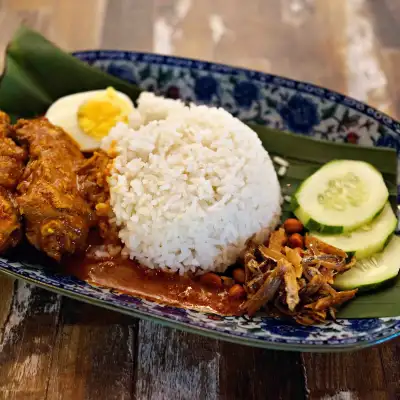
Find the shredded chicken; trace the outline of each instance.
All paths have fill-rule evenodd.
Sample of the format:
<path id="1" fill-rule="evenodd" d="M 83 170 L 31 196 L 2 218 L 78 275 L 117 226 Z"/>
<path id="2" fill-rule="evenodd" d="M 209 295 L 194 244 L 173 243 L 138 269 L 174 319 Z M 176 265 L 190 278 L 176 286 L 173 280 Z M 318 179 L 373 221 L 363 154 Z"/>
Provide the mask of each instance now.
<path id="1" fill-rule="evenodd" d="M 246 302 L 245 307 L 249 315 L 252 315 L 265 304 L 271 300 L 272 300 L 279 288 L 282 282 L 285 269 L 285 264 L 280 264 L 271 272 L 265 280 L 257 292 Z"/>
<path id="2" fill-rule="evenodd" d="M 263 245 L 260 245 L 258 249 L 261 254 L 265 259 L 269 259 L 273 261 L 277 262 L 280 260 L 285 258 L 284 254 L 281 253 L 281 249 L 277 250 L 273 248 L 268 247 L 268 248 Z"/>
<path id="3" fill-rule="evenodd" d="M 290 262 L 285 259 L 281 259 L 278 263 L 285 264 L 286 270 L 284 275 L 284 279 L 286 294 L 286 302 L 290 311 L 294 311 L 295 308 L 300 301 L 299 294 L 299 286 L 296 277 L 296 273 L 294 267 Z"/>
<path id="4" fill-rule="evenodd" d="M 283 247 L 287 240 L 286 234 L 284 229 L 283 228 L 279 228 L 279 229 L 271 233 L 269 241 L 269 247 L 271 250 L 275 250 L 279 252 L 280 252 L 282 247 Z"/>
<path id="5" fill-rule="evenodd" d="M 337 292 L 335 295 L 329 295 L 319 299 L 315 303 L 307 304 L 304 308 L 309 308 L 314 310 L 319 311 L 329 308 L 333 306 L 340 305 L 345 302 L 353 298 L 358 290 L 352 290 L 350 291 Z"/>
<path id="6" fill-rule="evenodd" d="M 286 247 L 285 248 L 285 252 L 287 260 L 292 264 L 295 270 L 296 276 L 296 278 L 301 278 L 301 277 L 303 273 L 302 263 L 302 259 L 299 253 L 293 249 Z"/>
<path id="7" fill-rule="evenodd" d="M 345 258 L 347 257 L 347 254 L 342 250 L 326 243 L 314 237 L 307 234 L 306 234 L 305 238 L 305 243 L 307 248 L 311 249 L 315 252 L 314 255 L 319 255 L 321 252 L 329 254 L 336 255 L 340 257 Z"/>

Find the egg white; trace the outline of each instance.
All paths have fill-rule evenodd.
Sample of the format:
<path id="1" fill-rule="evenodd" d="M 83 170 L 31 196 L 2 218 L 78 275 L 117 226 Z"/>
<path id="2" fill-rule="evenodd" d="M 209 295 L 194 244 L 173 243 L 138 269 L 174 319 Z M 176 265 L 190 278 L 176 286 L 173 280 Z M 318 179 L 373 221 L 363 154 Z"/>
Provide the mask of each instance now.
<path id="1" fill-rule="evenodd" d="M 93 90 L 74 94 L 63 97 L 54 102 L 46 112 L 45 117 L 53 124 L 59 126 L 65 130 L 78 145 L 81 151 L 93 151 L 99 148 L 101 139 L 97 139 L 88 135 L 79 127 L 78 118 L 78 110 L 81 105 L 87 101 L 92 99 L 101 94 L 106 92 L 106 90 Z M 131 113 L 135 110 L 133 102 L 131 100 L 126 94 L 116 91 L 117 95 L 125 102 L 128 107 L 131 107 Z"/>

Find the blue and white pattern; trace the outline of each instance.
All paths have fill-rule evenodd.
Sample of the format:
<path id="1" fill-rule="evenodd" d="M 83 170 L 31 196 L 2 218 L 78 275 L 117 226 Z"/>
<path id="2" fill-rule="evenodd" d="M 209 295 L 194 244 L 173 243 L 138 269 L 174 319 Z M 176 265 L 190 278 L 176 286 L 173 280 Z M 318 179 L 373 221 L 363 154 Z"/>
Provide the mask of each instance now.
<path id="1" fill-rule="evenodd" d="M 358 101 L 317 86 L 263 73 L 194 60 L 131 52 L 109 51 L 89 51 L 75 54 L 78 58 L 111 74 L 136 84 L 143 88 L 171 98 L 180 98 L 185 101 L 220 106 L 247 122 L 253 122 L 287 130 L 297 133 L 330 140 L 368 146 L 382 146 L 394 148 L 400 153 L 400 124 L 386 115 Z M 6 273 L 60 293 L 135 316 L 153 319 L 171 326 L 222 339 L 263 347 L 292 350 L 315 351 L 330 351 L 359 348 L 384 341 L 400 334 L 400 318 L 343 319 L 320 326 L 304 327 L 287 320 L 260 316 L 252 317 L 226 317 L 166 306 L 118 293 L 114 291 L 91 286 L 72 277 L 62 276 L 39 266 L 8 262 L 0 258 L 0 269 Z"/>

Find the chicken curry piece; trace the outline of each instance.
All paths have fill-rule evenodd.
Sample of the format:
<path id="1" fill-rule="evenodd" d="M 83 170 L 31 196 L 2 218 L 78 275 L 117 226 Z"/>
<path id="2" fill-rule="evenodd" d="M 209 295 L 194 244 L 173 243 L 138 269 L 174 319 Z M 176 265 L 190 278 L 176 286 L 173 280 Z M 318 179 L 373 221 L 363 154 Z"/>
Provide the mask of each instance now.
<path id="1" fill-rule="evenodd" d="M 100 235 L 104 240 L 106 244 L 119 244 L 118 229 L 115 223 L 112 223 L 114 215 L 110 203 L 110 193 L 107 179 L 112 161 L 112 158 L 106 153 L 102 151 L 95 151 L 93 156 L 86 160 L 77 172 L 79 190 L 81 195 L 91 207 L 96 217 L 98 230 Z"/>
<path id="2" fill-rule="evenodd" d="M 21 120 L 15 125 L 14 130 L 15 139 L 28 150 L 29 160 L 17 189 L 17 202 L 21 213 L 25 220 L 26 236 L 30 243 L 58 262 L 63 255 L 85 250 L 88 233 L 94 222 L 92 210 L 82 197 L 78 190 L 76 170 L 83 164 L 84 158 L 78 147 L 63 130 L 53 125 L 44 119 Z"/>
<path id="3" fill-rule="evenodd" d="M 25 150 L 17 145 L 11 138 L 12 130 L 9 117 L 4 113 L 0 111 L 0 253 L 2 253 L 18 244 L 22 236 L 20 216 L 14 196 L 14 191 L 20 179 L 23 172 L 27 155 Z"/>

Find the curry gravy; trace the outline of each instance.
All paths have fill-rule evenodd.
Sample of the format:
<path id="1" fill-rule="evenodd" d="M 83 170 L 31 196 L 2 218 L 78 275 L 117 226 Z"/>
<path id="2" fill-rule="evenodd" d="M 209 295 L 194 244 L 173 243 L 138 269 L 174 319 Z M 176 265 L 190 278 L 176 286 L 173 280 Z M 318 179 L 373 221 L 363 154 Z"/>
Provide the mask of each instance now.
<path id="1" fill-rule="evenodd" d="M 85 255 L 68 259 L 64 264 L 67 273 L 96 286 L 111 288 L 119 292 L 167 305 L 226 315 L 241 315 L 240 306 L 244 301 L 229 297 L 227 288 L 215 288 L 206 286 L 199 281 L 199 277 L 182 276 L 176 273 L 170 273 L 159 270 L 150 269 L 141 265 L 134 261 L 120 257 L 101 259 L 94 259 L 88 256 L 88 250 Z"/>

